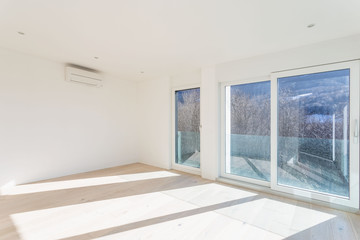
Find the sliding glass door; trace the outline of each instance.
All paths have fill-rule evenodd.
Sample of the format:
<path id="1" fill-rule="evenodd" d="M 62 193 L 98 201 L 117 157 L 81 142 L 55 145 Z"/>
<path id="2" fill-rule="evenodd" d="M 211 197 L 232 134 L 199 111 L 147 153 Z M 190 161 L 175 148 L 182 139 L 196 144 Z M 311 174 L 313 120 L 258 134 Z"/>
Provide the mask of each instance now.
<path id="1" fill-rule="evenodd" d="M 225 90 L 226 106 L 226 149 L 225 174 L 240 178 L 247 178 L 247 180 L 270 182 L 270 81 L 259 82 L 226 86 Z"/>
<path id="2" fill-rule="evenodd" d="M 230 178 L 268 186 L 275 190 L 351 207 L 359 208 L 359 79 L 359 61 L 346 62 L 279 72 L 271 74 L 271 81 L 254 81 L 238 84 L 223 84 L 222 137 L 222 176 Z"/>
<path id="3" fill-rule="evenodd" d="M 200 88 L 194 88 L 190 89 L 178 90 L 174 92 L 175 116 L 175 127 L 174 132 L 175 139 L 174 143 L 175 147 L 174 155 L 174 164 L 183 166 L 188 167 L 196 168 L 200 168 Z"/>
<path id="4" fill-rule="evenodd" d="M 341 70 L 294 76 L 278 78 L 278 137 L 277 184 L 321 192 L 342 196 L 349 197 L 349 136 L 350 114 L 349 109 L 350 101 L 350 69 Z"/>
<path id="5" fill-rule="evenodd" d="M 358 133 L 359 105 L 359 61 L 354 61 L 281 72 L 272 74 L 272 142 L 276 143 L 272 147 L 272 176 L 271 185 L 273 189 L 303 196 L 310 196 L 316 199 L 357 208 L 359 207 L 359 152 Z"/>

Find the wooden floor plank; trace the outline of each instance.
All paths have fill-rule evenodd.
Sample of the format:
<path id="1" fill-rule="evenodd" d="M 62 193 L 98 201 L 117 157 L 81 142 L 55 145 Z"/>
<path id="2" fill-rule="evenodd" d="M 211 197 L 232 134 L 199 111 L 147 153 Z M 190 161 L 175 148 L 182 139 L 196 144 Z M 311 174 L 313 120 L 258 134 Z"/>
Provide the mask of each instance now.
<path id="1" fill-rule="evenodd" d="M 176 171 L 171 171 L 164 175 L 165 170 L 142 164 L 132 164 L 125 166 L 111 168 L 32 183 L 26 185 L 26 194 L 19 191 L 0 196 L 0 239 L 21 239 L 25 240 L 60 239 L 66 240 L 99 239 L 311 239 L 350 239 L 360 239 L 360 216 L 311 204 L 205 180 L 197 176 Z"/>

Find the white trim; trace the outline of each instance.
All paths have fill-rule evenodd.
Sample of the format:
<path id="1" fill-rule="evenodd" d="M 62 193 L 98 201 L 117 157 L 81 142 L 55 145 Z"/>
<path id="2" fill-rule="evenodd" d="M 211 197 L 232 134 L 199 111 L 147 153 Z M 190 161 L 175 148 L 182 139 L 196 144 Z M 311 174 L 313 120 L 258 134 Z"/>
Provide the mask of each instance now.
<path id="1" fill-rule="evenodd" d="M 220 177 L 228 179 L 231 179 L 242 182 L 246 182 L 248 183 L 257 185 L 270 188 L 270 182 L 265 181 L 252 178 L 245 177 L 232 174 L 229 174 L 223 171 Z"/>
<path id="2" fill-rule="evenodd" d="M 184 165 L 178 164 L 173 162 L 172 165 L 172 169 L 179 171 L 188 173 L 201 176 L 201 169 L 199 168 L 192 167 Z M 201 168 L 201 165 L 200 166 Z"/>
<path id="3" fill-rule="evenodd" d="M 184 165 L 178 164 L 175 162 L 176 146 L 175 148 L 176 140 L 176 136 L 175 132 L 176 128 L 175 119 L 175 110 L 176 112 L 175 105 L 175 95 L 176 91 L 179 91 L 193 89 L 199 88 L 200 90 L 200 94 L 201 96 L 201 91 L 200 84 L 194 84 L 190 85 L 187 85 L 175 87 L 174 86 L 171 90 L 172 101 L 171 106 L 172 117 L 171 118 L 171 132 L 171 139 L 172 144 L 171 149 L 172 149 L 171 154 L 171 169 L 172 169 L 197 175 L 201 175 L 201 148 L 200 151 L 200 168 L 191 167 Z M 200 120 L 200 127 L 201 125 L 201 118 Z"/>
<path id="4" fill-rule="evenodd" d="M 172 94 L 176 93 L 174 92 L 176 91 L 187 90 L 192 89 L 199 88 L 202 86 L 199 84 L 190 84 L 188 85 L 184 85 L 173 87 L 172 88 Z"/>
<path id="5" fill-rule="evenodd" d="M 277 99 L 277 80 L 273 82 L 273 76 L 271 76 L 271 105 L 270 103 L 271 111 L 271 127 L 270 142 L 271 142 L 270 157 L 271 161 L 270 162 L 271 166 L 270 175 L 270 184 L 272 189 L 274 189 L 274 185 L 278 184 L 277 183 L 277 152 Z"/>
<path id="6" fill-rule="evenodd" d="M 267 193 L 282 197 L 284 197 L 313 204 L 315 204 L 326 207 L 338 209 L 344 211 L 351 212 L 355 213 L 358 212 L 358 209 L 338 204 L 321 201 L 315 199 L 291 194 L 274 190 L 268 187 L 241 181 L 234 180 L 227 178 L 220 177 L 216 179 L 217 182 L 234 185 L 235 186 L 249 189 L 265 193 Z"/>
<path id="7" fill-rule="evenodd" d="M 270 81 L 270 75 L 268 75 L 266 76 L 256 77 L 243 79 L 235 80 L 236 81 L 221 82 L 221 86 L 228 86 L 244 84 L 256 83 L 261 82 Z"/>
<path id="8" fill-rule="evenodd" d="M 226 162 L 226 92 L 225 87 L 230 86 L 225 83 L 221 83 L 220 86 L 220 115 L 221 113 L 220 120 L 220 165 L 219 163 L 220 171 L 218 171 L 220 177 L 222 177 L 226 172 L 225 166 Z"/>
<path id="9" fill-rule="evenodd" d="M 231 142 L 231 100 L 230 102 L 231 96 L 231 90 L 230 86 L 225 86 L 225 121 L 225 160 L 224 164 L 225 164 L 224 170 L 224 174 L 231 171 L 231 144 L 226 144 Z"/>
<path id="10" fill-rule="evenodd" d="M 347 206 L 353 208 L 359 209 L 359 143 L 354 143 L 352 136 L 354 135 L 354 121 L 359 119 L 359 87 L 360 65 L 360 61 L 350 61 L 348 62 L 344 62 L 317 66 L 273 73 L 271 75 L 271 137 L 271 188 L 275 190 L 322 201 Z M 277 123 L 277 93 L 278 95 L 277 82 L 278 78 L 323 72 L 338 70 L 342 69 L 350 69 L 350 136 L 349 142 L 350 148 L 349 152 L 350 166 L 350 198 L 348 199 L 327 194 L 284 186 L 277 184 L 277 130 L 278 132 Z"/>
<path id="11" fill-rule="evenodd" d="M 226 162 L 227 158 L 226 154 L 226 150 L 230 150 L 230 146 L 226 146 L 227 138 L 226 132 L 230 130 L 226 128 L 228 127 L 231 120 L 227 118 L 228 112 L 227 113 L 226 94 L 226 88 L 230 86 L 255 83 L 264 82 L 270 81 L 270 77 L 265 76 L 263 77 L 259 77 L 228 82 L 222 82 L 220 92 L 221 98 L 220 102 L 221 104 L 220 108 L 221 112 L 221 141 L 220 146 L 221 150 L 220 165 L 220 176 L 224 178 L 232 179 L 262 186 L 270 187 L 270 182 L 260 180 L 231 174 L 227 173 L 226 168 Z"/>

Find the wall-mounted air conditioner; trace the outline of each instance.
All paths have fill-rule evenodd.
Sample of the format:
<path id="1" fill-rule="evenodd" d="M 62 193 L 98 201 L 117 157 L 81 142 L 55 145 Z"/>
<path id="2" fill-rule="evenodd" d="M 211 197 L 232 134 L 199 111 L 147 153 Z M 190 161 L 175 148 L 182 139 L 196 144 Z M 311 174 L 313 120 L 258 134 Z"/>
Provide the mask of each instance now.
<path id="1" fill-rule="evenodd" d="M 81 84 L 89 86 L 98 87 L 102 87 L 103 80 L 100 74 L 78 68 L 66 66 L 65 69 L 65 80 L 69 82 Z"/>

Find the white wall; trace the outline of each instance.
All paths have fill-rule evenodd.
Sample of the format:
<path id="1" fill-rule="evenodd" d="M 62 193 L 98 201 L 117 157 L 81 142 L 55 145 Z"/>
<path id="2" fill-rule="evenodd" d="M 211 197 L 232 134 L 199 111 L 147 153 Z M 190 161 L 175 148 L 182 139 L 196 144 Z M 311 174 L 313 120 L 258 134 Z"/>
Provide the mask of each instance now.
<path id="1" fill-rule="evenodd" d="M 189 86 L 198 85 L 200 86 L 201 82 L 201 69 L 199 69 L 196 71 L 188 72 L 172 76 L 171 79 L 171 87 L 174 88 L 183 87 L 185 88 Z"/>
<path id="2" fill-rule="evenodd" d="M 170 78 L 161 78 L 156 80 L 140 82 L 137 86 L 138 106 L 138 120 L 137 124 L 138 134 L 138 139 L 137 150 L 139 154 L 139 158 L 140 162 L 168 169 L 170 168 L 171 136 L 171 116 L 170 118 L 171 103 Z"/>
<path id="3" fill-rule="evenodd" d="M 301 68 L 311 66 L 351 60 L 360 58 L 360 35 L 328 41 L 306 46 L 275 53 L 224 63 L 216 66 L 216 77 L 219 82 L 228 82 L 268 76 L 269 77 L 271 72 L 280 71 L 297 68 Z"/>
<path id="4" fill-rule="evenodd" d="M 64 82 L 64 66 L 65 65 L 3 49 L 0 49 L 0 188 L 10 182 L 17 184 L 119 165 L 137 161 L 136 140 L 136 84 L 105 76 L 104 88 L 95 88 Z"/>
<path id="5" fill-rule="evenodd" d="M 215 66 L 202 67 L 201 82 L 201 97 L 200 101 L 201 121 L 201 125 L 202 125 L 200 138 L 201 146 L 200 150 L 201 154 L 201 176 L 204 178 L 214 180 L 218 177 L 219 153 L 220 136 L 219 133 L 220 128 L 219 121 L 219 111 L 220 113 L 219 104 L 219 91 L 218 84 L 215 73 Z"/>

